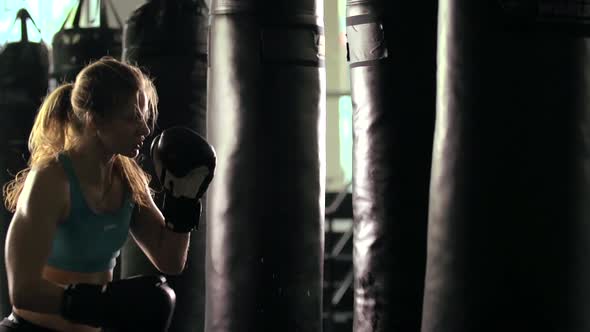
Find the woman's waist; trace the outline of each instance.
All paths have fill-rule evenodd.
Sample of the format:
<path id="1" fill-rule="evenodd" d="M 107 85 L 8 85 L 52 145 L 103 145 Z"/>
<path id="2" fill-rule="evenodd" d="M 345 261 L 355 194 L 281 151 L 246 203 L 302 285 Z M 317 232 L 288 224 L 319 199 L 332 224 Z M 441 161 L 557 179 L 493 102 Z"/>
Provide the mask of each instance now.
<path id="1" fill-rule="evenodd" d="M 64 287 L 67 285 L 77 283 L 100 284 L 105 284 L 113 280 L 113 270 L 102 271 L 89 273 L 63 270 L 49 265 L 45 265 L 42 272 L 42 276 L 44 279 Z"/>

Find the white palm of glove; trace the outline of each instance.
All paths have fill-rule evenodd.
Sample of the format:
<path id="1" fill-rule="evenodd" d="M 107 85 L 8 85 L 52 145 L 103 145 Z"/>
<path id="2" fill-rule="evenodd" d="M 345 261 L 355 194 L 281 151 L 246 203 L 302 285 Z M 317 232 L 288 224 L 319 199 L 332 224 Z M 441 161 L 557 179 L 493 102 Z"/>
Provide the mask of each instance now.
<path id="1" fill-rule="evenodd" d="M 186 175 L 182 177 L 177 177 L 167 170 L 164 176 L 164 180 L 163 187 L 172 192 L 173 197 L 182 197 L 195 199 L 203 182 L 211 171 L 205 165 L 192 170 Z M 160 165 L 155 165 L 157 174 L 162 174 L 162 169 Z"/>

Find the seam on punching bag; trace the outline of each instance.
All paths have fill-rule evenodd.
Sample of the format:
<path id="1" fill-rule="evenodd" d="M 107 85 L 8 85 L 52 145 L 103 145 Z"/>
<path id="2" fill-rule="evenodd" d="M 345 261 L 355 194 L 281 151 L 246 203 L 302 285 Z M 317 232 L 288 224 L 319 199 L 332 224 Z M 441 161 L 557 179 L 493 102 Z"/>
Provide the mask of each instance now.
<path id="1" fill-rule="evenodd" d="M 381 59 L 377 59 L 379 60 L 372 60 L 362 61 L 351 63 L 349 65 L 350 68 L 373 66 L 374 66 L 378 65 L 382 63 Z"/>
<path id="2" fill-rule="evenodd" d="M 346 18 L 346 25 L 348 26 L 364 24 L 371 23 L 376 23 L 381 22 L 381 20 L 380 16 L 374 15 L 358 15 L 354 16 L 351 16 Z"/>
<path id="3" fill-rule="evenodd" d="M 566 2 L 567 1 L 544 0 L 538 0 L 534 1 L 526 0 L 497 0 L 503 12 L 511 16 L 528 17 L 535 18 L 539 20 L 554 20 L 589 23 L 590 15 L 590 1 L 586 0 L 581 0 Z"/>
<path id="4" fill-rule="evenodd" d="M 209 56 L 211 53 L 211 40 L 212 42 L 211 35 L 212 31 L 211 30 L 211 25 L 209 25 L 207 29 L 207 49 L 207 68 L 211 68 L 211 56 Z"/>
<path id="5" fill-rule="evenodd" d="M 538 0 L 534 1 L 526 0 L 498 0 L 498 4 L 503 20 L 508 24 L 522 28 L 533 29 L 537 29 L 554 33 L 564 33 L 574 35 L 590 36 L 590 0 L 581 0 L 568 2 L 552 0 Z"/>
<path id="6" fill-rule="evenodd" d="M 260 59 L 262 64 L 279 65 L 289 65 L 311 67 L 325 67 L 324 36 L 324 28 L 319 26 L 308 24 L 295 23 L 296 24 L 267 25 L 261 28 L 260 37 Z M 288 43 L 295 40 L 295 43 Z"/>

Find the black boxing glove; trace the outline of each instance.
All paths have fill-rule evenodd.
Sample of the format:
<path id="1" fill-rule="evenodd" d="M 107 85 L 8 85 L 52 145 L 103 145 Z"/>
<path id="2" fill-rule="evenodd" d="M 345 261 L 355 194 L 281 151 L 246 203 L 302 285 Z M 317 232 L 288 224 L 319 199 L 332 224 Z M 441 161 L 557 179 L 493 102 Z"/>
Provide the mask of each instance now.
<path id="1" fill-rule="evenodd" d="M 158 177 L 164 189 L 164 200 L 161 209 L 165 219 L 166 227 L 175 232 L 186 233 L 198 228 L 202 208 L 201 199 L 208 187 L 213 177 L 216 164 L 216 157 L 214 149 L 205 139 L 195 132 L 185 127 L 172 127 L 164 131 L 153 140 L 150 150 L 150 154 Z"/>
<path id="2" fill-rule="evenodd" d="M 83 324 L 97 327 L 114 328 L 124 331 L 136 331 L 163 332 L 167 331 L 174 311 L 176 298 L 174 291 L 167 285 L 165 277 L 152 275 L 153 276 L 137 276 L 110 282 L 104 285 L 86 284 L 72 284 L 67 286 L 64 291 L 61 306 L 61 314 L 65 319 L 75 323 Z"/>

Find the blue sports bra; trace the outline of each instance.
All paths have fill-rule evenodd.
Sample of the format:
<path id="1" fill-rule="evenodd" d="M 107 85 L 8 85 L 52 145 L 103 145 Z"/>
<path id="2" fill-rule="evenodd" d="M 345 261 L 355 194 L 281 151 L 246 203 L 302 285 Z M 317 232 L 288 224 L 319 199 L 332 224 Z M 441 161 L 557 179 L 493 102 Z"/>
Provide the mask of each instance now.
<path id="1" fill-rule="evenodd" d="M 90 273 L 104 271 L 114 268 L 122 246 L 128 237 L 130 221 L 134 206 L 130 198 L 130 193 L 126 192 L 123 205 L 115 212 L 96 214 L 89 207 L 83 195 L 70 158 L 61 152 L 58 158 L 68 176 L 70 187 L 70 212 L 68 217 L 62 222 L 58 224 L 51 252 L 46 265 L 69 271 Z"/>

